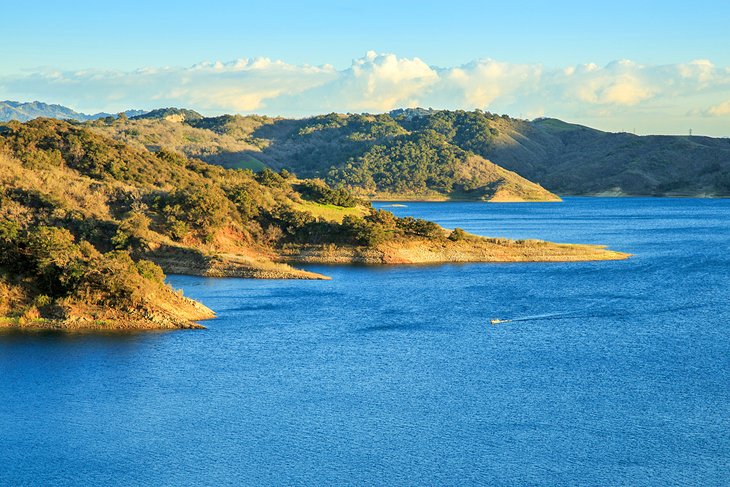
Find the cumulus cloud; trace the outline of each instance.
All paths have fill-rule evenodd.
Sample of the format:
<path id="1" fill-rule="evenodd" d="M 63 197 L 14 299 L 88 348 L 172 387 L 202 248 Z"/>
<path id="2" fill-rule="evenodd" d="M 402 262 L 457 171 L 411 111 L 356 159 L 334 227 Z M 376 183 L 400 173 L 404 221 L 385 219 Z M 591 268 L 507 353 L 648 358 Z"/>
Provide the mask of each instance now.
<path id="1" fill-rule="evenodd" d="M 389 110 L 398 106 L 418 106 L 420 97 L 439 79 L 438 73 L 419 58 L 403 59 L 392 54 L 378 55 L 371 50 L 364 58 L 355 60 L 350 68 L 342 74 L 339 89 L 339 93 L 350 108 L 366 110 Z"/>
<path id="2" fill-rule="evenodd" d="M 539 86 L 542 70 L 541 66 L 535 66 L 505 63 L 487 59 L 472 62 L 463 66 L 449 69 L 443 71 L 443 89 L 461 94 L 461 99 L 454 100 L 461 106 L 485 108 L 499 98 L 509 98 L 534 92 Z"/>
<path id="3" fill-rule="evenodd" d="M 65 104 L 83 111 L 115 111 L 130 108 L 153 108 L 163 106 L 184 106 L 212 114 L 228 112 L 276 114 L 302 116 L 330 111 L 351 112 L 368 111 L 379 112 L 399 107 L 422 106 L 438 108 L 483 109 L 501 113 L 557 116 L 579 121 L 591 119 L 629 121 L 644 118 L 680 119 L 693 116 L 718 117 L 730 113 L 730 68 L 717 67 L 707 59 L 668 65 L 645 65 L 622 59 L 603 66 L 591 63 L 570 66 L 548 67 L 536 64 L 520 64 L 484 59 L 449 67 L 432 66 L 422 59 L 369 52 L 345 67 L 297 65 L 267 58 L 241 59 L 230 62 L 204 62 L 188 67 L 148 67 L 133 71 L 84 70 L 80 71 L 44 70 L 0 78 L 0 97 L 24 100 L 36 99 Z"/>
<path id="4" fill-rule="evenodd" d="M 266 101 L 285 95 L 299 93 L 337 78 L 338 73 L 330 66 L 293 65 L 264 58 L 252 59 L 241 59 L 226 63 L 216 62 L 203 62 L 187 68 L 149 67 L 129 72 L 89 70 L 64 72 L 56 70 L 34 72 L 23 76 L 0 78 L 0 91 L 25 98 L 62 100 L 65 104 L 73 104 L 83 109 L 106 110 L 110 107 L 121 109 L 131 106 L 138 107 L 148 107 L 168 105 L 180 105 L 193 107 L 205 111 L 251 112 L 263 108 Z"/>
<path id="5" fill-rule="evenodd" d="M 709 116 L 719 117 L 720 116 L 725 116 L 730 115 L 730 100 L 728 100 L 713 106 L 709 107 L 704 113 Z"/>

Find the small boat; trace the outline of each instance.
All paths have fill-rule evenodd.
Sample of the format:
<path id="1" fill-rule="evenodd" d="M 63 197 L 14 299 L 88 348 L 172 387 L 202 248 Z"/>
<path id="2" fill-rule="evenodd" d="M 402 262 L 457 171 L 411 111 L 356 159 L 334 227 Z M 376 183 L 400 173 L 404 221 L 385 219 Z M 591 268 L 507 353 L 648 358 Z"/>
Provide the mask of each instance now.
<path id="1" fill-rule="evenodd" d="M 493 325 L 497 325 L 497 324 L 510 322 L 511 320 L 492 319 L 491 319 L 490 322 Z"/>

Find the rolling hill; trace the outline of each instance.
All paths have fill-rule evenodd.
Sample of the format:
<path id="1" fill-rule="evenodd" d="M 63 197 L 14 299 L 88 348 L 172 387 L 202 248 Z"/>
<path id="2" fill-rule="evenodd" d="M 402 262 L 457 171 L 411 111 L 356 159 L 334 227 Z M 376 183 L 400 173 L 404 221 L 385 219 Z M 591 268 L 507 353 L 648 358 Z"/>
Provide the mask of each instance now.
<path id="1" fill-rule="evenodd" d="M 557 199 L 549 192 L 566 195 L 730 196 L 730 139 L 695 136 L 637 136 L 632 134 L 606 132 L 549 118 L 526 121 L 479 111 L 457 111 L 405 109 L 385 114 L 332 114 L 300 119 L 231 115 L 199 118 L 176 124 L 163 119 L 132 120 L 118 123 L 92 122 L 96 130 L 129 143 L 150 147 L 160 144 L 224 167 L 238 167 L 286 169 L 304 177 L 318 177 L 372 198 L 431 199 L 445 198 L 462 199 L 548 201 Z M 164 136 L 181 131 L 181 136 Z"/>
<path id="2" fill-rule="evenodd" d="M 492 146 L 485 149 L 484 154 L 503 167 L 514 171 L 560 194 L 595 195 L 708 196 L 713 197 L 730 197 L 730 139 L 698 136 L 665 136 L 653 135 L 639 136 L 627 133 L 609 133 L 553 119 L 540 119 L 530 122 L 496 123 L 500 135 Z"/>
<path id="3" fill-rule="evenodd" d="M 162 146 L 229 168 L 249 168 L 257 170 L 267 166 L 275 170 L 285 169 L 307 178 L 322 178 L 332 185 L 344 187 L 363 197 L 382 199 L 468 199 L 492 201 L 559 201 L 558 197 L 536 184 L 495 164 L 473 151 L 468 139 L 489 140 L 492 136 L 489 128 L 481 125 L 457 127 L 453 136 L 425 127 L 413 128 L 387 114 L 376 115 L 332 114 L 298 120 L 257 116 L 226 115 L 212 118 L 172 119 L 165 112 L 156 117 L 151 113 L 142 117 L 110 123 L 102 120 L 89 125 L 99 132 L 130 144 L 153 149 Z"/>
<path id="4" fill-rule="evenodd" d="M 0 118 L 28 119 L 45 112 L 54 118 L 84 119 L 90 129 L 140 149 L 158 150 L 165 148 L 227 168 L 288 170 L 302 177 L 323 179 L 333 186 L 341 186 L 361 196 L 378 199 L 471 199 L 493 201 L 557 201 L 555 193 L 564 195 L 730 196 L 730 139 L 695 136 L 638 136 L 627 133 L 612 133 L 548 118 L 526 121 L 479 111 L 456 111 L 421 109 L 399 109 L 386 114 L 331 114 L 299 119 L 233 115 L 207 117 L 187 109 L 165 108 L 121 119 L 98 115 L 83 115 L 61 106 L 33 103 L 1 102 Z"/>

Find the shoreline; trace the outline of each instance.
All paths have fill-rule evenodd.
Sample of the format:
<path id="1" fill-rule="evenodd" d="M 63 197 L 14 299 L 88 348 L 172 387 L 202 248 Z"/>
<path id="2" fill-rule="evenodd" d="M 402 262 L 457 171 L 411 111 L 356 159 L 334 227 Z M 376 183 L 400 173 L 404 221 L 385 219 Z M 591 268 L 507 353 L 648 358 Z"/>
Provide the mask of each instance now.
<path id="1" fill-rule="evenodd" d="M 440 265 L 454 263 L 502 263 L 519 262 L 526 263 L 555 262 L 580 262 L 622 260 L 630 258 L 631 254 L 608 249 L 603 245 L 569 244 L 553 243 L 540 240 L 512 240 L 470 236 L 468 240 L 454 242 L 450 241 L 434 242 L 425 241 L 393 242 L 384 243 L 375 248 L 334 246 L 311 246 L 304 245 L 282 249 L 281 256 L 285 262 L 297 264 L 348 265 L 354 264 L 376 265 Z"/>
<path id="2" fill-rule="evenodd" d="M 562 196 L 556 195 L 558 199 L 537 199 L 533 200 L 517 198 L 495 199 L 467 198 L 444 196 L 437 196 L 427 197 L 423 196 L 393 195 L 381 195 L 373 197 L 364 197 L 371 202 L 390 202 L 394 203 L 401 202 L 463 202 L 486 203 L 558 203 L 562 202 Z"/>
<path id="3" fill-rule="evenodd" d="M 451 198 L 446 197 L 442 198 L 394 197 L 378 198 L 370 198 L 369 201 L 376 203 L 416 203 L 420 202 L 425 203 L 461 203 L 465 202 L 470 203 L 559 203 L 564 202 L 563 198 L 592 198 L 615 199 L 647 198 L 658 199 L 684 199 L 717 200 L 730 199 L 730 195 L 688 194 L 673 194 L 663 195 L 641 194 L 613 193 L 607 193 L 601 192 L 597 193 L 567 194 L 569 193 L 557 195 L 562 199 L 558 200 L 530 200 L 508 201 L 498 201 L 490 200 Z"/>
<path id="4" fill-rule="evenodd" d="M 431 242 L 424 240 L 401 242 L 389 242 L 376 247 L 299 246 L 281 249 L 277 263 L 295 271 L 295 276 L 250 273 L 245 275 L 234 267 L 230 273 L 222 272 L 214 274 L 184 271 L 193 269 L 181 264 L 167 274 L 221 278 L 330 280 L 328 276 L 292 267 L 288 264 L 309 264 L 339 266 L 430 266 L 477 263 L 493 264 L 514 263 L 560 263 L 627 260 L 632 254 L 610 250 L 600 245 L 572 244 L 562 244 L 536 240 L 525 240 L 521 241 L 471 236 L 466 240 L 455 242 L 449 241 Z M 97 319 L 86 316 L 74 316 L 64 319 L 28 319 L 21 317 L 0 317 L 0 333 L 11 332 L 51 332 L 80 333 L 150 331 L 189 329 L 207 329 L 199 322 L 216 318 L 215 313 L 202 303 L 175 293 L 178 305 L 188 308 L 183 317 L 178 312 L 176 317 L 170 310 L 156 310 L 141 314 L 135 313 L 124 316 L 114 313 Z"/>

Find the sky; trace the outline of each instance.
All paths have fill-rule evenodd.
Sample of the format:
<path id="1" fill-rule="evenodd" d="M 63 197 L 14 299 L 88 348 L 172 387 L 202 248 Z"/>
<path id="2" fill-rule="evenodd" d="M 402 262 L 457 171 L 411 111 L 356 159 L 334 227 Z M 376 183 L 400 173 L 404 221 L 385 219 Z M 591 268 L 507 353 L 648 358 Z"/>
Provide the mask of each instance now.
<path id="1" fill-rule="evenodd" d="M 0 0 L 4 40 L 0 45 L 0 99 L 57 103 L 88 113 L 175 106 L 195 109 L 205 114 L 256 113 L 298 117 L 327 112 L 381 112 L 401 107 L 418 106 L 448 109 L 481 109 L 523 118 L 550 116 L 607 130 L 647 133 L 730 135 L 730 1 L 586 1 L 343 1 L 209 2 L 127 0 L 123 2 L 45 1 L 23 2 Z"/>

